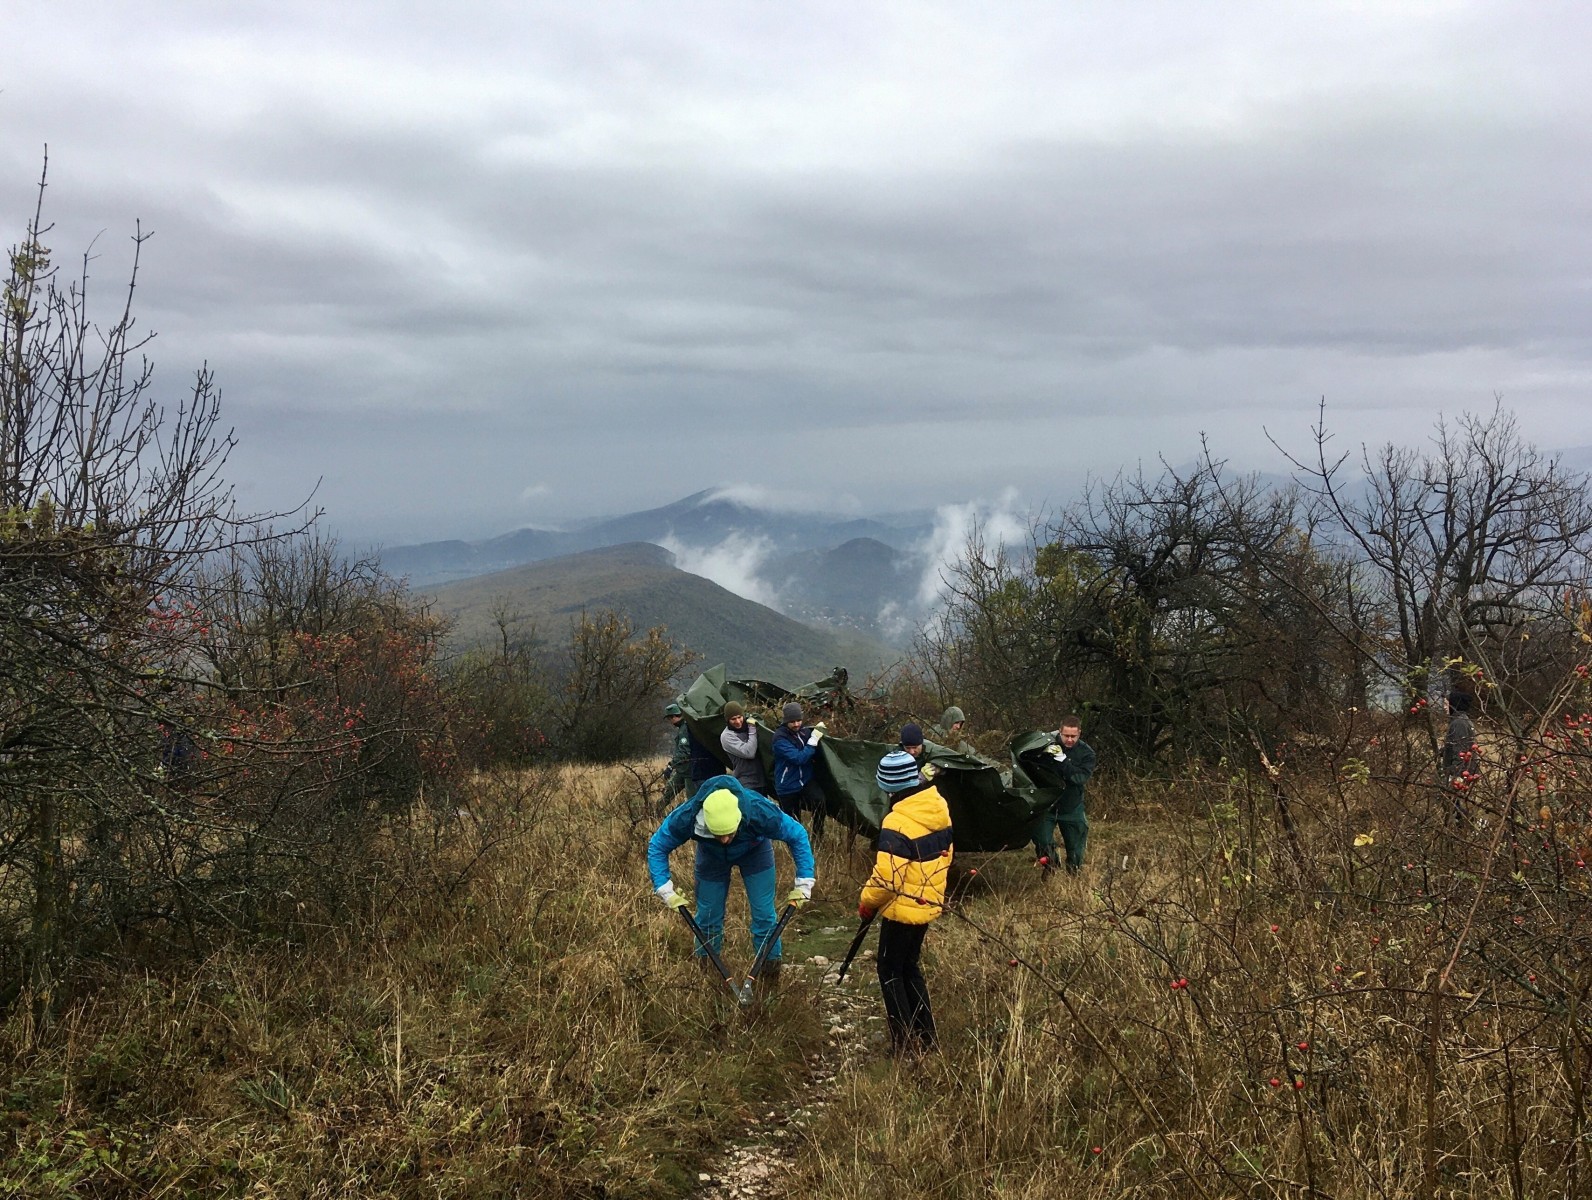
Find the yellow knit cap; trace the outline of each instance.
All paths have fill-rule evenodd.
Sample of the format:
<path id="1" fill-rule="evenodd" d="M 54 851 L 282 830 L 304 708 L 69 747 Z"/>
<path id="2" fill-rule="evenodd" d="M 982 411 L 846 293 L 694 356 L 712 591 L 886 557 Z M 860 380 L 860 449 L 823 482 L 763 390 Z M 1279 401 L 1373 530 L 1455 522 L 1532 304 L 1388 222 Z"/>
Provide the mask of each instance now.
<path id="1" fill-rule="evenodd" d="M 715 836 L 721 836 L 734 833 L 740 825 L 742 817 L 737 797 L 730 790 L 721 788 L 709 793 L 705 799 L 701 810 L 705 824 L 709 832 Z"/>

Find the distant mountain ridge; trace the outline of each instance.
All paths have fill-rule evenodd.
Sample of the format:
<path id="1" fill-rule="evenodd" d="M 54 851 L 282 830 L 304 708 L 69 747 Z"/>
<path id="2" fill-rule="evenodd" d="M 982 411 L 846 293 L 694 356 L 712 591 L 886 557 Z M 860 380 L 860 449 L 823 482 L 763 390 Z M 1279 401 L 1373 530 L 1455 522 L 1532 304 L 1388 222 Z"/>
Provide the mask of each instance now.
<path id="1" fill-rule="evenodd" d="M 493 622 L 500 611 L 520 619 L 522 632 L 534 625 L 538 638 L 556 645 L 581 613 L 610 609 L 626 615 L 639 633 L 658 624 L 666 627 L 674 641 L 700 654 L 706 664 L 728 662 L 737 674 L 796 686 L 825 676 L 834 666 L 845 666 L 860 678 L 894 660 L 896 652 L 862 635 L 815 628 L 737 595 L 704 578 L 678 569 L 671 552 L 649 543 L 628 543 L 553 558 L 445 585 L 432 591 L 437 609 L 454 621 L 450 642 L 457 648 L 492 643 L 498 636 Z"/>
<path id="2" fill-rule="evenodd" d="M 856 537 L 829 549 L 800 551 L 769 560 L 761 575 L 781 596 L 784 612 L 803 620 L 853 630 L 889 641 L 899 630 L 889 616 L 909 617 L 916 612 L 924 569 L 922 557 L 892 547 L 871 537 Z"/>
<path id="3" fill-rule="evenodd" d="M 772 511 L 735 501 L 718 489 L 707 489 L 660 508 L 598 519 L 569 530 L 522 529 L 482 541 L 451 540 L 380 549 L 376 555 L 388 573 L 407 578 L 417 591 L 443 588 L 530 564 L 611 547 L 647 544 L 680 550 L 684 567 L 744 595 L 764 599 L 775 595 L 778 610 L 803 622 L 884 642 L 902 640 L 918 617 L 921 582 L 928 565 L 921 552 L 934 526 L 924 512 L 860 518 Z"/>
<path id="4" fill-rule="evenodd" d="M 570 531 L 526 528 L 482 541 L 449 540 L 382 548 L 375 552 L 385 570 L 422 588 L 581 551 L 639 542 L 674 542 L 699 548 L 716 546 L 734 537 L 761 540 L 776 554 L 790 555 L 804 550 L 828 549 L 862 536 L 897 550 L 906 550 L 921 541 L 933 526 L 928 514 L 904 514 L 895 524 L 878 519 L 783 513 L 752 507 L 721 495 L 719 489 L 706 489 L 663 507 L 603 519 Z"/>

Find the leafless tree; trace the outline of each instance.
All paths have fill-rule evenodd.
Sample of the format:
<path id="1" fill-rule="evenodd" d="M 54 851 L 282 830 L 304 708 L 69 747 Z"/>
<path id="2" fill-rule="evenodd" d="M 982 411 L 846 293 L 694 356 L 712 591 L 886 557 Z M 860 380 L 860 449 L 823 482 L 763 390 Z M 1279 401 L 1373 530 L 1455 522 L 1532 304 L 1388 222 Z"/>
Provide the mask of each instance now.
<path id="1" fill-rule="evenodd" d="M 135 831 L 162 825 L 162 727 L 169 729 L 193 638 L 194 569 L 209 555 L 244 536 L 223 471 L 234 437 L 222 424 L 214 376 L 203 366 L 176 402 L 161 399 L 147 349 L 152 336 L 138 331 L 133 314 L 139 256 L 150 235 L 137 228 L 127 284 L 108 324 L 97 323 L 89 311 L 94 255 L 86 252 L 75 275 L 62 274 L 45 246 L 44 180 L 23 239 L 9 251 L 0 324 L 0 656 L 7 666 L 0 684 L 0 989 L 30 988 L 40 1014 L 52 1007 L 61 951 L 83 906 L 94 904 L 125 867 L 124 844 Z"/>
<path id="2" fill-rule="evenodd" d="M 1377 622 L 1378 644 L 1373 663 L 1389 682 L 1417 698 L 1483 672 L 1483 694 L 1500 688 L 1509 693 L 1509 711 L 1529 711 L 1532 680 L 1557 676 L 1565 637 L 1574 633 L 1567 605 L 1580 602 L 1592 573 L 1592 499 L 1586 478 L 1523 440 L 1513 417 L 1498 405 L 1492 412 L 1439 422 L 1427 450 L 1393 446 L 1334 454 L 1324 419 L 1317 425 L 1310 459 L 1289 458 L 1321 521 L 1360 563 L 1354 578 L 1360 610 Z"/>

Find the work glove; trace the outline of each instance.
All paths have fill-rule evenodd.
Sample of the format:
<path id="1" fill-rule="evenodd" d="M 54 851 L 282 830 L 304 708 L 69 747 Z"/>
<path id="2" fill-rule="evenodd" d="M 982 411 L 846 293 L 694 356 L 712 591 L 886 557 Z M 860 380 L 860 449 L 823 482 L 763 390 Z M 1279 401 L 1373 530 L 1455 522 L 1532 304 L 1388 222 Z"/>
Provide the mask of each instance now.
<path id="1" fill-rule="evenodd" d="M 1066 755 L 1063 747 L 1058 744 L 1053 744 L 1048 747 L 1047 753 L 1059 764 L 1065 761 Z"/>
<path id="2" fill-rule="evenodd" d="M 676 889 L 671 879 L 656 889 L 656 893 L 663 902 L 671 909 L 680 910 L 689 906 L 689 897 L 684 893 Z"/>
<path id="3" fill-rule="evenodd" d="M 786 898 L 786 902 L 800 908 L 804 906 L 810 900 L 815 881 L 811 878 L 800 878 L 793 881 L 793 887 Z"/>
<path id="4" fill-rule="evenodd" d="M 822 727 L 815 727 L 811 732 L 807 744 L 810 746 L 816 746 L 826 733 Z"/>
<path id="5" fill-rule="evenodd" d="M 858 911 L 858 915 L 861 920 L 866 921 L 870 920 L 875 916 L 876 910 L 863 903 L 859 903 Z"/>
<path id="6" fill-rule="evenodd" d="M 925 763 L 920 768 L 919 775 L 924 782 L 931 782 L 937 773 L 937 768 L 931 763 Z"/>

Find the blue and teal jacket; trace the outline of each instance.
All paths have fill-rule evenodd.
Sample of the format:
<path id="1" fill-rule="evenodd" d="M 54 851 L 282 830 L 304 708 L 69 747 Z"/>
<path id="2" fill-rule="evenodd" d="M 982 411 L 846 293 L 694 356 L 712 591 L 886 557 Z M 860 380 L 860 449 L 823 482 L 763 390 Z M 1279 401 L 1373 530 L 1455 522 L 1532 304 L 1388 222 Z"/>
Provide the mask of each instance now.
<path id="1" fill-rule="evenodd" d="M 648 869 L 654 889 L 670 880 L 669 855 L 688 841 L 695 840 L 699 861 L 721 859 L 724 864 L 733 864 L 771 839 L 785 841 L 793 858 L 796 879 L 815 878 L 815 863 L 807 833 L 801 824 L 781 811 L 775 803 L 747 788 L 729 775 L 718 775 L 703 782 L 694 794 L 671 812 L 651 838 L 648 847 Z M 738 799 L 742 820 L 732 841 L 723 845 L 708 831 L 700 816 L 707 795 L 721 788 L 731 791 Z"/>

